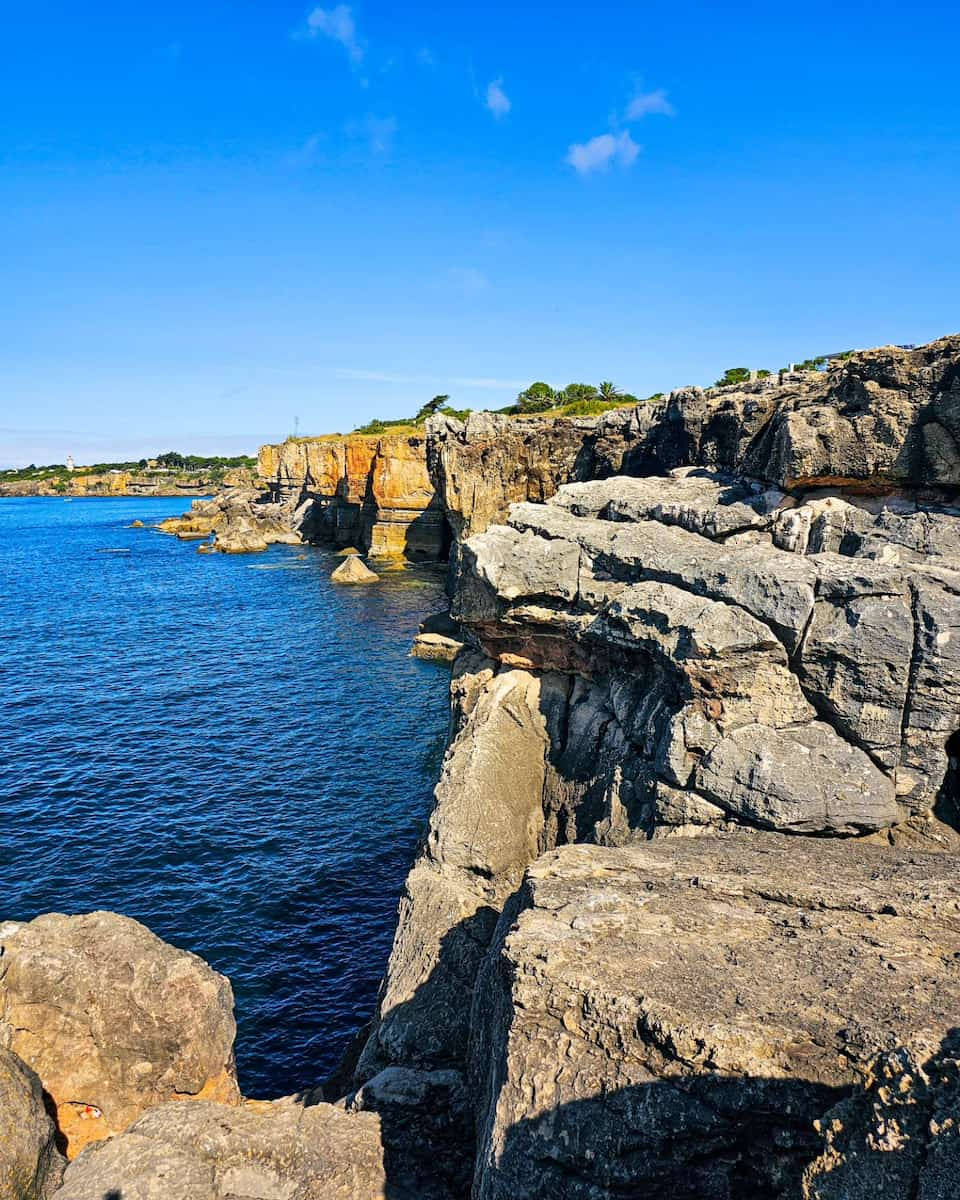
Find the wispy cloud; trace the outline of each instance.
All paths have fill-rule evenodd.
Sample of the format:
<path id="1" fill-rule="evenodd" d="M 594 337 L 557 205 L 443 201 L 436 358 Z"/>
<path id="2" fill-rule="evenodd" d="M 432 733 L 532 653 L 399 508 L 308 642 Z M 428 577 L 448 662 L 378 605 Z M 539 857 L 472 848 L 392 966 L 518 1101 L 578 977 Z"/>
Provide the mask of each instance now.
<path id="1" fill-rule="evenodd" d="M 339 4 L 330 9 L 315 7 L 308 15 L 306 23 L 306 36 L 313 38 L 324 37 L 339 43 L 347 52 L 352 62 L 358 63 L 363 59 L 364 50 L 358 39 L 355 20 L 350 5 Z"/>
<path id="2" fill-rule="evenodd" d="M 595 137 L 583 143 L 572 144 L 569 148 L 566 160 L 579 174 L 587 174 L 597 171 L 605 171 L 613 164 L 625 168 L 630 167 L 641 152 L 641 148 L 633 139 L 629 131 L 624 131 L 618 135 L 607 133 Z"/>
<path id="3" fill-rule="evenodd" d="M 429 48 L 424 46 L 417 51 L 416 60 L 419 65 L 426 67 L 431 67 L 436 65 L 436 60 L 433 54 Z"/>
<path id="4" fill-rule="evenodd" d="M 638 92 L 628 104 L 625 114 L 625 120 L 630 121 L 639 120 L 648 115 L 658 114 L 668 116 L 674 115 L 675 111 L 664 89 L 657 89 L 649 92 Z"/>
<path id="5" fill-rule="evenodd" d="M 503 79 L 499 78 L 489 83 L 486 90 L 485 105 L 495 118 L 499 119 L 507 115 L 512 107 L 512 103 L 503 89 Z"/>
<path id="6" fill-rule="evenodd" d="M 320 151 L 326 135 L 322 133 L 315 133 L 306 139 L 301 146 L 286 155 L 286 162 L 288 166 L 301 169 L 316 165 L 320 159 Z"/>
<path id="7" fill-rule="evenodd" d="M 483 390 L 506 390 L 521 389 L 528 386 L 529 380 L 524 380 L 478 377 L 436 377 L 414 376 L 386 371 L 376 371 L 342 368 L 335 371 L 336 376 L 343 379 L 379 383 L 398 386 L 449 387 Z"/>
<path id="8" fill-rule="evenodd" d="M 344 129 L 349 137 L 366 141 L 371 152 L 376 155 L 389 154 L 398 126 L 397 120 L 393 116 L 384 118 L 368 115 L 362 119 L 349 122 Z"/>
<path id="9" fill-rule="evenodd" d="M 478 269 L 470 267 L 455 267 L 449 272 L 450 282 L 458 290 L 466 295 L 476 295 L 487 290 L 489 286 L 489 280 L 485 273 Z"/>

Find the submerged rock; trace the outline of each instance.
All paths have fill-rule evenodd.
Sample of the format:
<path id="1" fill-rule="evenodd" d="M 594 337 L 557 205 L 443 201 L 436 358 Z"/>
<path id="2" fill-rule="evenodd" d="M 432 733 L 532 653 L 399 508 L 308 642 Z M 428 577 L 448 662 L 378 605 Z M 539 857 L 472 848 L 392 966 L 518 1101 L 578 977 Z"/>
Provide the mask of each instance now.
<path id="1" fill-rule="evenodd" d="M 11 1200 L 49 1200 L 60 1183 L 63 1171 L 64 1161 L 55 1144 L 55 1127 L 45 1108 L 40 1079 L 14 1052 L 0 1048 L 0 1195 Z"/>
<path id="2" fill-rule="evenodd" d="M 235 1028 L 231 985 L 198 957 L 166 944 L 137 922 L 111 913 L 100 912 L 82 916 L 45 915 L 25 924 L 10 922 L 0 925 L 0 1044 L 12 1049 L 36 1072 L 55 1106 L 58 1127 L 71 1158 L 88 1143 L 122 1131 L 146 1109 L 162 1102 L 194 1097 L 239 1102 L 233 1055 Z"/>
<path id="3" fill-rule="evenodd" d="M 358 556 L 352 555 L 333 571 L 330 577 L 333 582 L 341 584 L 358 584 L 375 583 L 379 581 L 379 576 L 367 567 Z"/>

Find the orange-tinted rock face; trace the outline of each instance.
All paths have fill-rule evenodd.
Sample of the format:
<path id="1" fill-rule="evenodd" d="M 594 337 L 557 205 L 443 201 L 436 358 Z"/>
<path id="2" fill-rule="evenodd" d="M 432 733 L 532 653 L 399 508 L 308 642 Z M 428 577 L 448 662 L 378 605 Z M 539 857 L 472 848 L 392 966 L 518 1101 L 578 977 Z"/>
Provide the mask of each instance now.
<path id="1" fill-rule="evenodd" d="M 318 499 L 322 503 L 321 531 L 338 545 L 356 544 L 375 557 L 440 558 L 444 549 L 444 521 L 439 499 L 427 469 L 425 437 L 419 436 L 352 436 L 293 440 L 260 448 L 258 473 L 277 498 L 300 497 Z"/>

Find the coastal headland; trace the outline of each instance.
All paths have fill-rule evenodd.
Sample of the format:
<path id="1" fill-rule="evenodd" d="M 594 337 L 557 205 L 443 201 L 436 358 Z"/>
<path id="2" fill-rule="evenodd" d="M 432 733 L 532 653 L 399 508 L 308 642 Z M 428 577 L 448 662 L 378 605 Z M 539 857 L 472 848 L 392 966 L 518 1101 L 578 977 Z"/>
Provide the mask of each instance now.
<path id="1" fill-rule="evenodd" d="M 284 1099 L 243 1099 L 233 1066 L 231 986 L 204 963 L 114 913 L 0 924 L 0 1177 L 17 1200 L 163 1196 L 166 1200 L 414 1200 L 599 1200 L 666 1195 L 683 1200 L 951 1200 L 960 1190 L 960 334 L 914 349 L 881 346 L 811 370 L 671 395 L 592 417 L 433 416 L 415 433 L 296 439 L 260 450 L 257 487 L 228 489 L 165 527 L 217 550 L 252 553 L 276 541 L 333 543 L 375 559 L 449 561 L 450 629 L 463 646 L 452 665 L 450 734 L 425 832 L 400 899 L 396 935 L 376 1010 L 333 1076 Z"/>

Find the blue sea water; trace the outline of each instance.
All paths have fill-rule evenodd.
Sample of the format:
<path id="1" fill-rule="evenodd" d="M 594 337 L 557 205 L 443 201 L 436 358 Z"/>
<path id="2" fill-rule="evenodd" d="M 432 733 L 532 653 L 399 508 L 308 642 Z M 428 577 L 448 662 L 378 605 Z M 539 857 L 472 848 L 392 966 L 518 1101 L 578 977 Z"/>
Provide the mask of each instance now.
<path id="1" fill-rule="evenodd" d="M 421 617 L 442 606 L 442 574 L 429 566 L 386 575 L 377 587 L 336 588 L 328 577 L 340 560 L 322 548 L 278 546 L 256 556 L 198 555 L 194 544 L 128 525 L 136 518 L 150 524 L 184 510 L 183 499 L 0 499 L 0 862 L 3 890 L 0 919 L 29 919 L 43 912 L 117 911 L 140 920 L 167 941 L 198 954 L 231 979 L 236 997 L 238 1072 L 245 1095 L 275 1096 L 318 1083 L 335 1065 L 350 1036 L 370 1016 L 392 936 L 398 895 L 425 818 L 446 730 L 448 671 L 407 656 Z"/>

